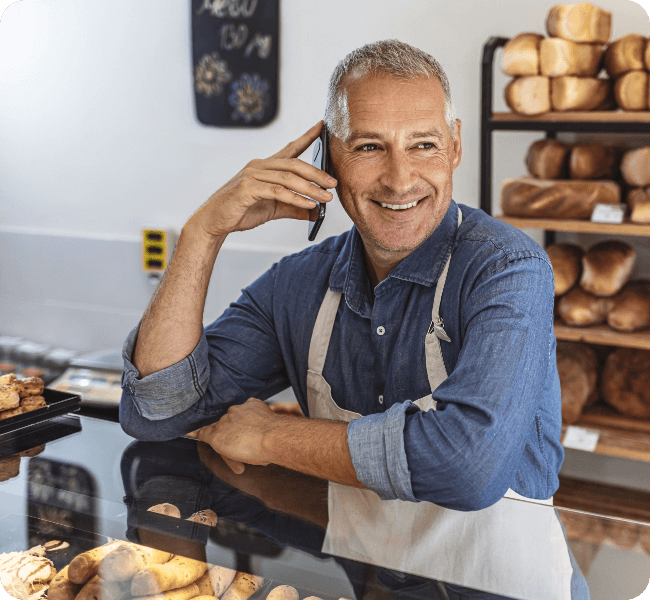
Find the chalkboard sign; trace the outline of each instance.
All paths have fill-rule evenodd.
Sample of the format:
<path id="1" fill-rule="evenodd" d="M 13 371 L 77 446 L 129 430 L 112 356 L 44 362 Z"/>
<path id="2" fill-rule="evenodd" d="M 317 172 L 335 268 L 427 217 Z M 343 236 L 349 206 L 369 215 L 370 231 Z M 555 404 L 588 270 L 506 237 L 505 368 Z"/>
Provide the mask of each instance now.
<path id="1" fill-rule="evenodd" d="M 259 127 L 267 124 L 276 116 L 278 101 L 279 12 L 279 0 L 191 0 L 193 79 L 197 119 L 203 124 L 224 127 Z"/>

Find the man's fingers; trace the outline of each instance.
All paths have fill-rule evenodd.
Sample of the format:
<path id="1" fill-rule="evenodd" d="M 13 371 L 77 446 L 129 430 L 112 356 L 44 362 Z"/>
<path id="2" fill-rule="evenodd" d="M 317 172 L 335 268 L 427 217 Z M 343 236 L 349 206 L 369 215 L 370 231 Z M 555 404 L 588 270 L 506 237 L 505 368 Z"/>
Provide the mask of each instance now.
<path id="1" fill-rule="evenodd" d="M 250 169 L 250 175 L 259 181 L 274 184 L 278 184 L 294 192 L 314 199 L 321 202 L 328 202 L 333 198 L 333 194 L 299 175 L 293 172 L 286 170 L 256 169 Z"/>
<path id="2" fill-rule="evenodd" d="M 236 474 L 241 474 L 245 471 L 245 466 L 243 463 L 233 460 L 229 459 L 222 455 L 221 457 L 231 470 Z"/>
<path id="3" fill-rule="evenodd" d="M 296 158 L 302 154 L 319 136 L 324 122 L 321 120 L 301 136 L 295 140 L 291 142 L 281 150 L 275 154 L 270 157 L 272 158 Z"/>

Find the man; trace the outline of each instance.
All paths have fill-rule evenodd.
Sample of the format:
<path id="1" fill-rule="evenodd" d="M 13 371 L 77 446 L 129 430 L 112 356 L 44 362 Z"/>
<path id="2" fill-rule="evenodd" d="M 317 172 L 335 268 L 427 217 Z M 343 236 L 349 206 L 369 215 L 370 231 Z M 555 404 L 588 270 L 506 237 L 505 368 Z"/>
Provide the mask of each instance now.
<path id="1" fill-rule="evenodd" d="M 320 122 L 271 158 L 253 161 L 210 198 L 185 224 L 168 271 L 140 324 L 125 343 L 125 377 L 120 419 L 124 430 L 140 439 L 165 440 L 196 430 L 199 439 L 206 441 L 239 473 L 246 464 L 277 464 L 340 484 L 372 490 L 382 499 L 422 500 L 459 511 L 475 511 L 495 504 L 510 489 L 526 498 L 547 499 L 556 491 L 562 461 L 560 396 L 553 329 L 553 272 L 544 251 L 526 235 L 478 211 L 452 201 L 452 177 L 461 160 L 461 122 L 455 119 L 447 77 L 432 57 L 401 42 L 387 41 L 359 48 L 340 63 L 331 80 L 325 122 L 330 132 L 331 176 L 297 159 L 320 134 Z M 277 217 L 306 220 L 315 200 L 330 202 L 333 186 L 354 225 L 351 231 L 283 259 L 244 291 L 242 297 L 204 331 L 202 317 L 209 280 L 221 245 L 230 232 L 251 229 Z M 290 385 L 308 419 L 278 416 L 262 401 Z M 321 328 L 316 319 L 327 295 L 331 323 Z M 322 358 L 320 372 L 312 366 L 317 346 Z M 440 322 L 431 310 L 438 302 Z"/>

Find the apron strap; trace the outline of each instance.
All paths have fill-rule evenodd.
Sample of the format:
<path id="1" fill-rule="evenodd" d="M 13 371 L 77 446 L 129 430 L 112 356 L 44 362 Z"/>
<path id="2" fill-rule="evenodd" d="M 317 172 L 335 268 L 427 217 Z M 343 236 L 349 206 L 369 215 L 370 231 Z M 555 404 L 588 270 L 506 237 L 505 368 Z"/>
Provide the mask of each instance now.
<path id="1" fill-rule="evenodd" d="M 335 319 L 342 294 L 339 292 L 335 292 L 328 288 L 318 313 L 311 339 L 308 358 L 308 370 L 321 375 L 323 371 Z"/>

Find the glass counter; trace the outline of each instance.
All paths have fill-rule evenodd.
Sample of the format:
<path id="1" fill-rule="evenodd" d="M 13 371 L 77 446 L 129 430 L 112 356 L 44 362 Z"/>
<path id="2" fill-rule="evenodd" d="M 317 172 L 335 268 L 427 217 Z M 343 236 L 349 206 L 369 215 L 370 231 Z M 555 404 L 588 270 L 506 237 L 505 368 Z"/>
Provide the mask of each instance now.
<path id="1" fill-rule="evenodd" d="M 349 600 L 505 598 L 536 600 L 590 598 L 594 600 L 629 600 L 642 594 L 650 580 L 650 525 L 508 498 L 481 512 L 491 516 L 488 522 L 477 518 L 478 513 L 454 512 L 453 518 L 438 522 L 424 503 L 387 502 L 381 515 L 374 514 L 352 490 L 276 467 L 247 467 L 242 475 L 234 475 L 208 445 L 185 438 L 163 443 L 138 442 L 126 435 L 117 423 L 88 417 L 67 415 L 17 433 L 0 441 L 0 553 L 24 552 L 34 548 L 60 572 L 76 557 L 117 540 L 132 548 L 151 548 L 153 569 L 145 560 L 144 570 L 171 573 L 177 562 L 203 565 L 201 578 L 180 585 L 164 578 L 151 588 L 135 586 L 142 571 L 119 585 L 98 579 L 105 589 L 78 582 L 65 595 L 50 593 L 50 600 L 124 600 L 134 598 L 153 600 L 189 600 L 204 595 L 232 600 L 302 600 L 313 596 L 325 600 Z M 214 583 L 216 572 L 238 578 L 248 573 L 247 585 L 229 584 L 227 592 Z M 210 509 L 218 517 L 215 525 L 187 520 L 193 515 Z M 181 518 L 147 510 L 163 504 L 177 508 Z M 35 600 L 45 592 L 32 587 L 28 600 Z M 45 544 L 54 540 L 64 542 L 50 550 Z"/>

